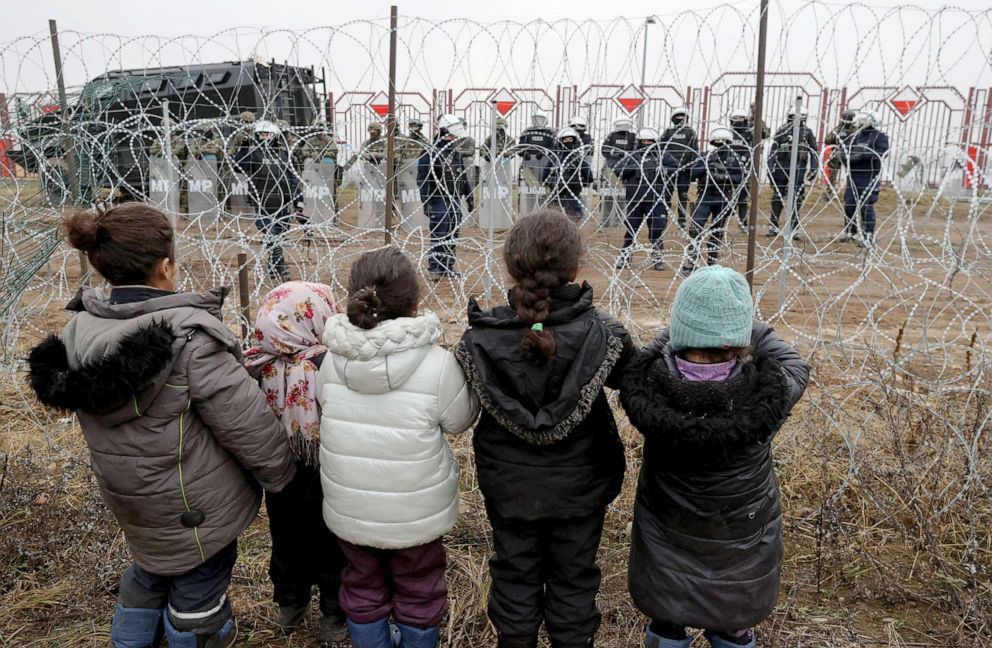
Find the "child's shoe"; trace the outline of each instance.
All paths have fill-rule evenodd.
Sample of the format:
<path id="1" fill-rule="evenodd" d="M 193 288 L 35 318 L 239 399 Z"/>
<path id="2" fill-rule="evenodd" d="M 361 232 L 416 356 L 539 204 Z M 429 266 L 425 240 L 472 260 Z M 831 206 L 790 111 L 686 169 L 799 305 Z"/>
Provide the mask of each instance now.
<path id="1" fill-rule="evenodd" d="M 731 637 L 726 633 L 719 633 L 707 630 L 704 635 L 709 641 L 712 648 L 756 648 L 756 640 L 753 630 L 746 630 L 738 637 Z"/>
<path id="2" fill-rule="evenodd" d="M 304 604 L 303 606 L 280 605 L 277 617 L 274 624 L 288 634 L 294 632 L 301 623 L 307 612 L 308 605 Z"/>
<path id="3" fill-rule="evenodd" d="M 345 621 L 341 616 L 330 614 L 323 614 L 320 618 L 318 640 L 322 647 L 331 645 L 331 644 L 344 641 L 348 636 L 348 629 Z"/>
<path id="4" fill-rule="evenodd" d="M 692 637 L 687 637 L 683 639 L 672 639 L 664 637 L 654 633 L 648 625 L 645 631 L 645 648 L 689 648 L 692 643 Z"/>

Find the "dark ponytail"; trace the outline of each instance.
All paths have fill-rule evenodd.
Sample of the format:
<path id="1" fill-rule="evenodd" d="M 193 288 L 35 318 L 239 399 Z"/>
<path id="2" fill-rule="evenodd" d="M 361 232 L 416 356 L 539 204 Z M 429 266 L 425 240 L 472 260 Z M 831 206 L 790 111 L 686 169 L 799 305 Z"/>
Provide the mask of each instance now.
<path id="1" fill-rule="evenodd" d="M 399 249 L 389 246 L 364 253 L 352 265 L 349 281 L 349 294 L 347 308 L 348 319 L 354 325 L 363 329 L 372 329 L 381 321 L 414 315 L 419 301 L 419 285 L 413 264 Z"/>
<path id="2" fill-rule="evenodd" d="M 583 251 L 580 230 L 562 211 L 542 210 L 519 220 L 510 231 L 504 246 L 504 259 L 509 274 L 517 282 L 508 295 L 519 319 L 531 326 L 523 332 L 521 339 L 521 354 L 524 360 L 534 365 L 543 365 L 554 358 L 557 346 L 553 331 L 544 327 L 543 322 L 551 311 L 551 290 L 569 283 L 574 277 Z"/>

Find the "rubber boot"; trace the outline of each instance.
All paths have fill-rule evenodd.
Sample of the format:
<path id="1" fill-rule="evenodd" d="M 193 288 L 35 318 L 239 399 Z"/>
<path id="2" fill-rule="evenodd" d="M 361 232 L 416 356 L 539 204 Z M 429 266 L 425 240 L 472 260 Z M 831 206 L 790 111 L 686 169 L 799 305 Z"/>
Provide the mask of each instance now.
<path id="1" fill-rule="evenodd" d="M 319 642 L 322 646 L 344 641 L 348 636 L 348 630 L 344 619 L 338 614 L 329 614 L 325 613 L 320 616 L 318 638 Z"/>
<path id="2" fill-rule="evenodd" d="M 346 622 L 352 641 L 353 648 L 395 648 L 389 623 L 387 619 L 362 624 L 347 618 Z"/>
<path id="3" fill-rule="evenodd" d="M 692 637 L 687 637 L 683 639 L 671 639 L 660 636 L 651 631 L 650 626 L 645 628 L 645 648 L 689 648 L 693 641 Z"/>
<path id="4" fill-rule="evenodd" d="M 174 627 L 167 611 L 162 615 L 164 623 L 165 635 L 168 641 L 169 648 L 227 648 L 235 643 L 237 632 L 237 626 L 233 617 L 228 618 L 219 630 L 211 634 L 197 634 L 192 631 L 180 631 Z"/>
<path id="5" fill-rule="evenodd" d="M 753 631 L 749 630 L 747 635 L 747 639 L 746 643 L 737 643 L 721 636 L 715 632 L 706 630 L 704 635 L 710 643 L 713 648 L 756 648 L 756 640 Z"/>
<path id="6" fill-rule="evenodd" d="M 534 635 L 512 636 L 502 635 L 498 635 L 497 648 L 537 648 L 538 642 L 538 637 L 535 633 Z"/>
<path id="7" fill-rule="evenodd" d="M 401 648 L 436 648 L 439 644 L 439 631 L 437 626 L 434 626 L 422 629 L 406 625 L 398 622 L 394 624 L 399 629 L 401 637 Z"/>
<path id="8" fill-rule="evenodd" d="M 287 634 L 294 632 L 302 622 L 308 610 L 308 605 L 298 606 L 280 605 L 277 617 L 274 624 Z"/>
<path id="9" fill-rule="evenodd" d="M 119 603 L 116 606 L 111 627 L 110 640 L 113 648 L 149 648 L 159 645 L 163 630 L 162 623 L 163 609 L 128 608 Z"/>
<path id="10" fill-rule="evenodd" d="M 653 264 L 653 269 L 656 271 L 660 271 L 664 270 L 664 242 L 659 240 L 653 244 L 651 255 L 651 260 Z"/>

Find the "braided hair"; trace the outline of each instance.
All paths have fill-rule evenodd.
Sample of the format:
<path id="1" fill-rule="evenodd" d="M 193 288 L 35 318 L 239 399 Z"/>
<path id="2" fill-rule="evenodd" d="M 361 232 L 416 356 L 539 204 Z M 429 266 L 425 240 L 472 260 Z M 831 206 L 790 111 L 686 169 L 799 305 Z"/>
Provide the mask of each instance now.
<path id="1" fill-rule="evenodd" d="M 553 289 L 566 285 L 575 278 L 583 249 L 580 230 L 562 211 L 546 209 L 520 219 L 512 228 L 505 243 L 503 253 L 508 273 L 516 282 L 509 292 L 510 302 L 515 309 L 519 319 L 531 325 L 521 336 L 521 354 L 524 360 L 535 365 L 542 365 L 555 358 L 556 344 L 553 330 L 544 329 L 543 323 L 550 312 L 552 301 L 551 293 Z"/>

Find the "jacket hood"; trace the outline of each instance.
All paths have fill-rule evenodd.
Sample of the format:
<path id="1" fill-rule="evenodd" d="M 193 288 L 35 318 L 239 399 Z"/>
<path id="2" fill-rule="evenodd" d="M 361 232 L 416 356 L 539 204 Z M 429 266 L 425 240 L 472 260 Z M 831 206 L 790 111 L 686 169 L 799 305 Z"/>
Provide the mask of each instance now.
<path id="1" fill-rule="evenodd" d="M 613 335 L 594 309 L 591 286 L 571 284 L 552 291 L 552 308 L 543 325 L 554 332 L 557 345 L 555 358 L 544 366 L 532 365 L 520 357 L 520 335 L 530 324 L 519 319 L 511 306 L 503 306 L 484 312 L 473 299 L 469 305 L 469 328 L 455 352 L 469 383 L 480 398 L 481 405 L 500 425 L 527 442 L 539 445 L 551 444 L 564 438 L 585 419 L 623 351 L 623 341 Z"/>
<path id="2" fill-rule="evenodd" d="M 227 288 L 217 288 L 205 293 L 177 293 L 130 303 L 113 304 L 102 289 L 87 289 L 77 294 L 66 308 L 77 313 L 64 330 L 61 338 L 53 335 L 32 350 L 29 356 L 29 382 L 41 402 L 56 409 L 77 410 L 103 417 L 106 425 L 116 425 L 137 418 L 163 387 L 178 351 L 189 337 L 197 330 L 203 331 L 237 354 L 237 339 L 218 318 Z"/>
<path id="3" fill-rule="evenodd" d="M 332 357 L 334 369 L 342 381 L 352 390 L 361 393 L 385 393 L 401 386 L 407 381 L 423 360 L 432 346 L 442 335 L 441 323 L 434 314 L 429 313 L 416 317 L 398 318 L 381 322 L 374 329 L 363 329 L 352 324 L 344 314 L 334 315 L 325 325 L 323 341 Z"/>
<path id="4" fill-rule="evenodd" d="M 742 362 L 738 370 L 724 381 L 686 381 L 678 374 L 670 345 L 661 348 L 645 349 L 626 369 L 621 387 L 620 400 L 631 422 L 652 443 L 664 448 L 664 454 L 674 460 L 695 463 L 712 458 L 726 461 L 742 449 L 769 441 L 785 420 L 790 409 L 789 390 L 780 365 L 771 357 L 761 352 Z"/>

